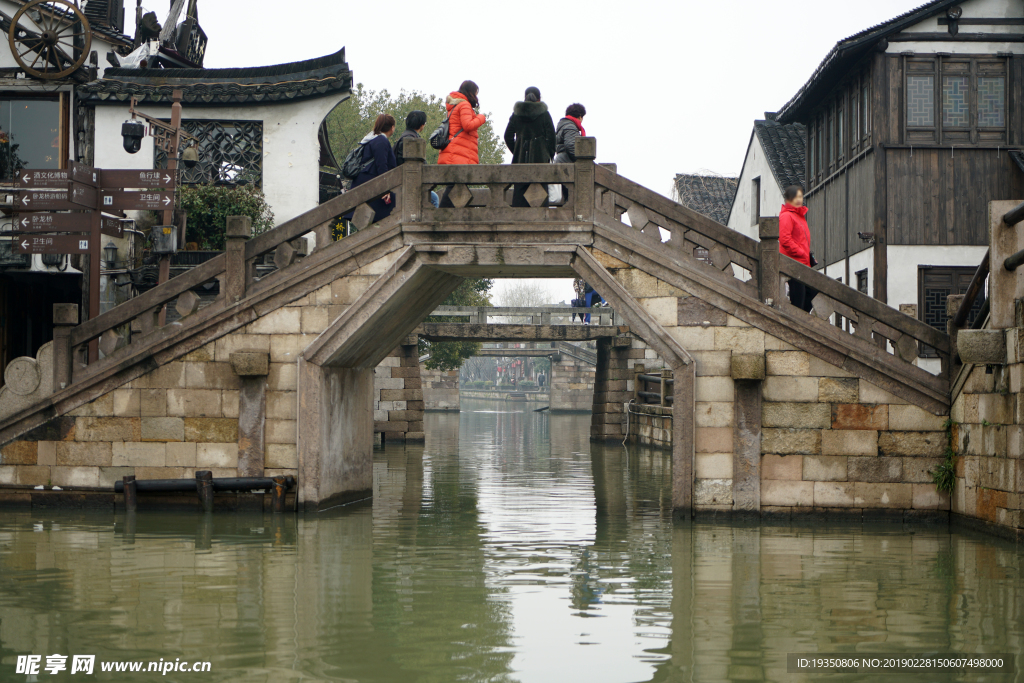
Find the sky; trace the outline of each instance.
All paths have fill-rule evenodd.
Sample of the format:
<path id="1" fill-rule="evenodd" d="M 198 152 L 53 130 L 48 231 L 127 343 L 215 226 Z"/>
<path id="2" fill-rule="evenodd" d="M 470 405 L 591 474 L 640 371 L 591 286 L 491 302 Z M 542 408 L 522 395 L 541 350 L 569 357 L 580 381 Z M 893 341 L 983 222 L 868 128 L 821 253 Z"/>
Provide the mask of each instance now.
<path id="1" fill-rule="evenodd" d="M 606 1 L 524 0 L 514 3 L 448 3 L 309 0 L 291 6 L 265 0 L 199 2 L 200 22 L 209 37 L 205 66 L 210 68 L 266 65 L 323 56 L 343 47 L 355 80 L 371 89 L 416 90 L 443 96 L 467 78 L 479 83 L 482 111 L 490 112 L 498 133 L 502 133 L 513 106 L 528 85 L 539 87 L 556 120 L 568 104 L 581 101 L 589 111 L 583 122 L 587 134 L 597 138 L 598 161 L 618 163 L 618 173 L 670 197 L 674 174 L 707 171 L 738 176 L 755 120 L 785 105 L 838 40 L 923 4 L 923 0 L 860 0 L 854 4 L 831 0 L 790 5 L 751 0 L 660 0 Z M 562 288 L 555 300 L 573 296 Z"/>

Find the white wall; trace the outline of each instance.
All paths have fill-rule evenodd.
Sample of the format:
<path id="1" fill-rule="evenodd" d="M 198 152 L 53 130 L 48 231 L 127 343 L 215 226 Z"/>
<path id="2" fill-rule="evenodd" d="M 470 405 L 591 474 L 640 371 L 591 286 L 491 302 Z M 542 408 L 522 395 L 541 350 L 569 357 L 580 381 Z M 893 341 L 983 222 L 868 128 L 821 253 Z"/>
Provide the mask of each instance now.
<path id="1" fill-rule="evenodd" d="M 1017 42 L 1008 43 L 955 41 L 931 42 L 890 42 L 886 51 L 895 54 L 908 51 L 919 53 L 981 54 L 1001 52 L 1024 53 L 1024 44 Z M 960 5 L 963 11 L 961 18 L 1024 18 L 1024 5 L 1018 0 L 968 0 Z M 959 25 L 958 35 L 972 33 L 1003 34 L 1020 34 L 1020 26 L 978 25 Z M 945 12 L 924 20 L 903 30 L 904 33 L 948 33 L 948 26 L 938 24 L 938 18 L 945 18 Z"/>
<path id="2" fill-rule="evenodd" d="M 782 203 L 782 190 L 777 183 L 758 137 L 754 134 L 748 147 L 740 177 L 738 181 L 737 192 L 727 223 L 728 227 L 755 240 L 759 240 L 758 227 L 752 213 L 755 204 L 753 193 L 753 179 L 760 177 L 761 202 L 760 207 L 761 216 L 778 216 Z"/>
<path id="3" fill-rule="evenodd" d="M 348 97 L 345 93 L 315 99 L 255 106 L 215 107 L 190 107 L 184 103 L 182 115 L 184 120 L 218 120 L 263 121 L 263 188 L 278 224 L 316 207 L 319 201 L 319 145 L 317 134 L 321 122 L 336 105 Z M 96 105 L 96 130 L 95 161 L 98 168 L 153 168 L 154 155 L 152 141 L 147 138 L 138 154 L 128 155 L 122 148 L 121 124 L 129 118 L 127 103 L 116 105 Z M 144 113 L 163 119 L 170 119 L 170 105 L 139 107 Z"/>

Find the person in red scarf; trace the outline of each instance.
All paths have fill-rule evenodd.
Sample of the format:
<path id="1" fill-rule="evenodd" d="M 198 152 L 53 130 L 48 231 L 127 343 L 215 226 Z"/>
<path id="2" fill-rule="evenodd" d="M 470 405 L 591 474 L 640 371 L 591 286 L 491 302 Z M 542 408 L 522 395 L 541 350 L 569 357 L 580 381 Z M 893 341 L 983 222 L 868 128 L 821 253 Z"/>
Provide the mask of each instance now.
<path id="1" fill-rule="evenodd" d="M 809 208 L 804 205 L 802 188 L 798 185 L 792 185 L 784 188 L 783 197 L 785 201 L 781 208 L 779 216 L 779 237 L 780 253 L 789 257 L 809 267 L 813 267 L 816 263 L 810 251 L 810 235 L 806 217 Z M 818 291 L 792 278 L 788 283 L 790 301 L 795 306 L 809 312 L 812 308 L 812 301 Z"/>
<path id="2" fill-rule="evenodd" d="M 556 128 L 555 140 L 556 146 L 556 153 L 553 163 L 571 163 L 576 161 L 575 148 L 576 137 L 587 136 L 582 124 L 582 120 L 586 113 L 586 109 L 582 104 L 574 103 L 567 107 L 565 117 L 560 120 Z"/>

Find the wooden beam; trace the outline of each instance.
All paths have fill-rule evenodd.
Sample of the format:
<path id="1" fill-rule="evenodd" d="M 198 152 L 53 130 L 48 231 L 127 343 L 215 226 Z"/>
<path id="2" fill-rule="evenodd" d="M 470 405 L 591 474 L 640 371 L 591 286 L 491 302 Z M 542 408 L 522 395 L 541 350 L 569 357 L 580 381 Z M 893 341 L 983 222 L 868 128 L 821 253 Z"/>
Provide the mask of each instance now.
<path id="1" fill-rule="evenodd" d="M 900 33 L 888 37 L 889 42 L 983 42 L 1006 43 L 1017 43 L 1024 42 L 1024 35 L 1007 33 L 959 33 L 955 36 L 940 32 L 923 32 L 921 33 Z"/>

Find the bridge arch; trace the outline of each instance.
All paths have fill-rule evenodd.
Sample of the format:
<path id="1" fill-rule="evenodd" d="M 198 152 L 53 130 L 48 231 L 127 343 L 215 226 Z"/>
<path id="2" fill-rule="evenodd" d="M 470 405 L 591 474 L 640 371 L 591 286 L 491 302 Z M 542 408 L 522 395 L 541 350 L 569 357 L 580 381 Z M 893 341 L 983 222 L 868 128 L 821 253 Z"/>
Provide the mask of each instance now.
<path id="1" fill-rule="evenodd" d="M 298 463 L 300 474 L 300 503 L 312 507 L 328 507 L 368 496 L 372 486 L 373 414 L 374 368 L 457 287 L 464 276 L 493 277 L 511 272 L 550 277 L 572 275 L 584 278 L 617 310 L 632 332 L 650 345 L 676 374 L 676 418 L 673 422 L 673 461 L 683 483 L 690 481 L 693 465 L 695 360 L 601 264 L 587 247 L 539 244 L 508 249 L 474 245 L 406 246 L 393 255 L 393 263 L 351 306 L 305 349 L 299 360 L 299 396 Z M 690 493 L 680 490 L 685 499 Z"/>

